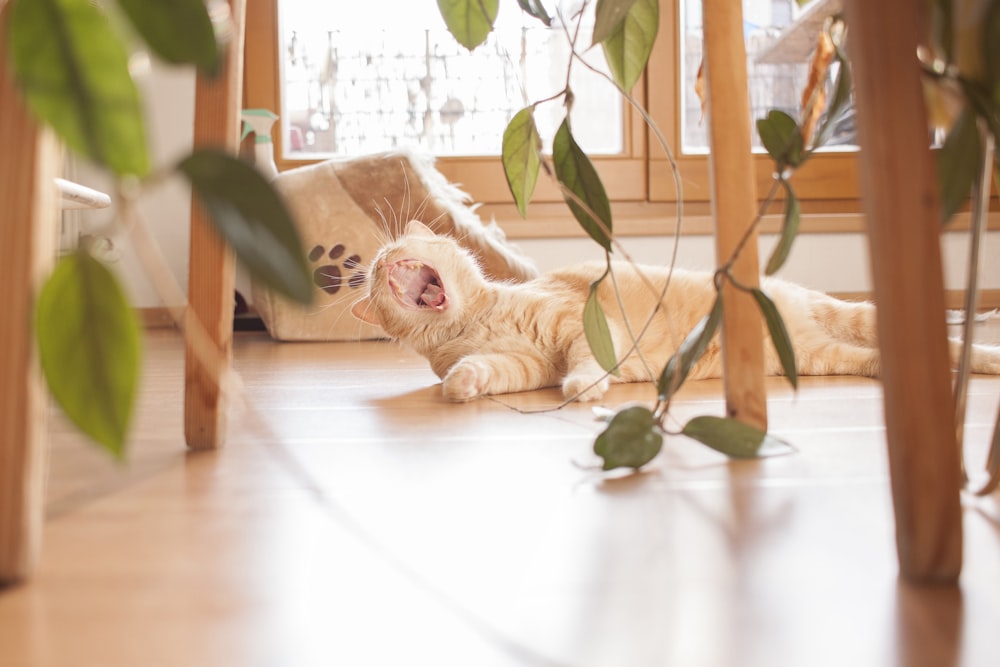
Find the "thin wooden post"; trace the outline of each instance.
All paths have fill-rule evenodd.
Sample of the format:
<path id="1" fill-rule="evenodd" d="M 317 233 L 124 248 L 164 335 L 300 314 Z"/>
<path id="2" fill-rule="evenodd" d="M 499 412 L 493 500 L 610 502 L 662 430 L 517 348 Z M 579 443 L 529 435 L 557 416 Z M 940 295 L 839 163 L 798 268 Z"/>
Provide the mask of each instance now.
<path id="1" fill-rule="evenodd" d="M 203 208 L 193 199 L 191 209 L 188 294 L 189 312 L 201 322 L 219 353 L 218 360 L 205 359 L 189 340 L 186 350 L 185 417 L 185 435 L 188 446 L 197 449 L 217 448 L 224 443 L 226 431 L 226 404 L 220 380 L 231 361 L 235 279 L 235 256 L 213 228 Z M 215 79 L 199 74 L 196 81 L 194 143 L 195 147 L 214 146 L 236 153 L 239 145 L 244 51 L 245 0 L 230 0 L 235 32 L 228 46 L 222 71 Z"/>
<path id="2" fill-rule="evenodd" d="M 756 213 L 756 195 L 752 154 L 746 52 L 744 42 L 741 3 L 730 0 L 703 0 L 704 37 L 704 71 L 706 81 L 713 211 L 715 223 L 716 257 L 720 265 L 727 262 L 745 234 Z M 763 430 L 767 428 L 766 396 L 764 385 L 763 323 L 753 296 L 727 285 L 723 289 L 722 348 L 724 385 L 728 415 Z M 733 276 L 743 285 L 755 287 L 760 283 L 756 232 L 749 237 L 732 269 Z"/>
<path id="3" fill-rule="evenodd" d="M 921 7 L 908 0 L 849 0 L 846 9 L 851 32 L 849 47 L 854 73 L 863 188 L 882 361 L 885 417 L 900 569 L 903 575 L 914 580 L 954 582 L 960 574 L 962 558 L 961 475 L 957 449 L 945 320 L 945 306 L 940 249 L 939 201 L 933 161 L 929 148 L 927 117 L 916 56 Z"/>
<path id="4" fill-rule="evenodd" d="M 50 268 L 55 251 L 56 191 L 53 179 L 59 174 L 59 148 L 51 133 L 39 129 L 24 107 L 4 57 L 7 51 L 5 40 L 6 6 L 0 4 L 0 179 L 0 282 L 4 295 L 4 311 L 0 321 L 0 584 L 20 581 L 30 574 L 40 551 L 43 517 L 47 400 L 37 363 L 32 324 L 33 302 L 39 284 Z"/>

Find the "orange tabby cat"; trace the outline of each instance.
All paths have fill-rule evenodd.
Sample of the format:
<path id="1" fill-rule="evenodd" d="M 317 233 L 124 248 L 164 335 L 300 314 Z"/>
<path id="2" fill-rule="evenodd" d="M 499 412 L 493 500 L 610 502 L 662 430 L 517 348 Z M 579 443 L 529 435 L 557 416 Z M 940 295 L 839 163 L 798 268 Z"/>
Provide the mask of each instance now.
<path id="1" fill-rule="evenodd" d="M 354 304 L 352 312 L 361 320 L 381 326 L 389 335 L 405 343 L 427 358 L 442 381 L 444 397 L 454 401 L 561 385 L 564 396 L 588 402 L 603 397 L 610 382 L 654 381 L 686 335 L 710 309 L 716 296 L 711 273 L 674 269 L 662 307 L 640 340 L 638 350 L 621 363 L 619 377 L 607 376 L 593 357 L 584 334 L 582 312 L 592 283 L 605 272 L 604 262 L 583 263 L 555 271 L 519 285 L 487 281 L 472 256 L 448 237 L 438 236 L 420 222 L 409 222 L 404 235 L 381 249 L 368 274 L 369 294 Z M 779 308 L 793 343 L 798 372 L 803 375 L 878 375 L 880 366 L 875 333 L 875 309 L 871 304 L 846 302 L 781 280 L 765 278 L 761 286 Z M 632 332 L 638 331 L 649 317 L 659 296 L 628 263 L 614 263 L 614 277 L 620 293 L 620 302 L 610 278 L 603 281 L 598 293 L 619 356 L 631 348 Z M 721 353 L 717 336 L 688 376 L 693 379 L 721 376 Z M 973 372 L 1000 374 L 1000 348 L 975 345 L 972 354 Z M 639 269 L 658 292 L 669 274 L 666 268 L 644 266 Z M 779 375 L 783 368 L 771 344 L 765 346 L 765 371 Z M 622 317 L 621 306 L 627 312 L 628 326 Z M 952 355 L 956 354 L 958 344 L 952 340 Z"/>

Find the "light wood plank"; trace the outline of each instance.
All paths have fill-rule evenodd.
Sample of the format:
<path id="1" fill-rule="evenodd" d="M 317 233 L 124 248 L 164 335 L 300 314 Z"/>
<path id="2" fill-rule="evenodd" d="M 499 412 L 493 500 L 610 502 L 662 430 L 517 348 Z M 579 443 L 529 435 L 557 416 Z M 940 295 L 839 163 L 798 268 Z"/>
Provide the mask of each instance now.
<path id="1" fill-rule="evenodd" d="M 189 315 L 198 319 L 218 351 L 218 359 L 205 359 L 196 344 L 189 342 L 186 361 L 185 435 L 188 446 L 195 449 L 220 447 L 225 441 L 227 408 L 221 388 L 221 378 L 231 358 L 235 278 L 235 256 L 211 226 L 204 208 L 192 200 L 189 277 Z M 199 74 L 196 81 L 194 143 L 196 147 L 211 146 L 222 147 L 234 153 L 238 151 L 240 127 L 239 113 L 242 105 L 242 91 L 245 7 L 245 0 L 230 0 L 235 30 L 227 51 L 222 72 L 215 79 Z"/>
<path id="2" fill-rule="evenodd" d="M 725 264 L 740 245 L 756 212 L 756 197 L 751 149 L 746 61 L 743 33 L 742 9 L 727 0 L 706 0 L 703 7 L 705 42 L 705 69 L 709 134 L 711 148 L 712 194 L 716 233 L 716 255 L 719 265 Z M 764 389 L 762 320 L 753 297 L 726 283 L 723 289 L 722 343 L 727 415 L 766 431 L 767 425 L 766 393 Z M 749 234 L 731 273 L 743 285 L 756 288 L 759 284 L 758 268 L 757 233 Z"/>
<path id="3" fill-rule="evenodd" d="M 936 180 L 927 138 L 927 122 L 916 52 L 920 32 L 917 6 L 907 0 L 851 1 L 847 3 L 851 53 L 854 66 L 859 135 L 862 147 L 862 183 L 864 189 L 875 296 L 879 304 L 878 318 L 887 432 L 900 569 L 904 576 L 917 580 L 956 582 L 962 567 L 961 476 L 955 438 L 954 413 L 946 339 Z"/>
<path id="4" fill-rule="evenodd" d="M 27 578 L 38 559 L 42 534 L 44 469 L 47 400 L 37 363 L 32 324 L 34 295 L 54 256 L 56 227 L 56 191 L 53 179 L 58 174 L 59 152 L 52 134 L 39 129 L 24 107 L 4 58 L 7 46 L 5 38 L 6 8 L 0 5 L 0 147 L 0 271 L 0 282 L 4 295 L 3 315 L 0 319 L 0 584 Z"/>

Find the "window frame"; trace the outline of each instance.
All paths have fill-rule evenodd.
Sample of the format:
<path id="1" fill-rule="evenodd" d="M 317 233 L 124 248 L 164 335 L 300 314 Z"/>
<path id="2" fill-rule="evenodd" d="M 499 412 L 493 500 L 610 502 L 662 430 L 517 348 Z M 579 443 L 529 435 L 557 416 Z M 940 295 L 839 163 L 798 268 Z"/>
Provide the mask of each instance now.
<path id="1" fill-rule="evenodd" d="M 618 156 L 597 156 L 592 159 L 603 180 L 614 210 L 616 233 L 626 236 L 674 233 L 678 201 L 669 162 L 642 119 L 641 113 L 626 105 L 624 134 L 625 152 Z M 661 0 L 659 34 L 646 71 L 633 93 L 674 148 L 683 186 L 683 234 L 712 234 L 710 191 L 709 155 L 680 153 L 680 42 L 678 30 L 682 0 Z M 578 236 L 582 233 L 563 202 L 557 187 L 542 174 L 525 220 L 518 215 L 507 187 L 499 156 L 482 157 L 441 157 L 435 162 L 439 172 L 466 191 L 481 206 L 477 211 L 483 219 L 494 219 L 514 238 Z M 857 151 L 825 153 L 816 157 L 795 173 L 792 182 L 803 210 L 801 232 L 854 232 L 864 230 L 860 214 Z M 280 110 L 280 81 L 277 0 L 250 0 L 247 7 L 247 45 L 244 84 L 246 106 Z M 754 155 L 758 199 L 766 193 L 772 180 L 773 164 L 767 154 Z M 281 131 L 274 132 L 275 160 L 280 171 L 321 161 L 283 158 Z M 776 205 L 760 226 L 761 233 L 780 231 L 780 206 Z"/>
<path id="2" fill-rule="evenodd" d="M 254 46 L 246 52 L 245 93 L 247 106 L 267 108 L 276 111 L 281 108 L 280 66 L 277 61 L 279 45 L 277 0 L 250 0 L 247 9 L 247 43 Z M 592 158 L 612 199 L 619 201 L 644 201 L 648 196 L 646 181 L 646 142 L 641 114 L 623 101 L 623 152 L 617 155 L 597 156 Z M 437 157 L 436 166 L 449 180 L 461 184 L 478 203 L 514 206 L 498 156 Z M 283 156 L 283 133 L 277 130 L 274 134 L 275 160 L 279 171 L 315 163 L 324 159 L 288 159 Z M 550 181 L 540 178 L 532 203 L 553 203 L 562 201 L 559 191 Z M 645 82 L 641 81 L 633 92 L 640 100 L 645 99 Z"/>
<path id="3" fill-rule="evenodd" d="M 710 202 L 710 157 L 706 154 L 685 154 L 681 152 L 680 65 L 681 61 L 680 18 L 680 0 L 661 0 L 660 22 L 657 40 L 650 58 L 646 74 L 649 79 L 664 84 L 651 87 L 649 102 L 650 115 L 670 142 L 675 154 L 683 185 L 683 202 Z M 792 181 L 797 196 L 805 204 L 803 211 L 845 213 L 858 211 L 859 194 L 857 150 L 823 152 L 815 156 L 794 174 Z M 677 197 L 670 165 L 666 155 L 658 144 L 652 143 L 650 149 L 650 200 L 676 202 Z M 766 153 L 754 153 L 754 161 L 758 198 L 766 194 L 773 179 L 774 163 Z M 664 11 L 663 5 L 668 5 L 670 10 Z"/>

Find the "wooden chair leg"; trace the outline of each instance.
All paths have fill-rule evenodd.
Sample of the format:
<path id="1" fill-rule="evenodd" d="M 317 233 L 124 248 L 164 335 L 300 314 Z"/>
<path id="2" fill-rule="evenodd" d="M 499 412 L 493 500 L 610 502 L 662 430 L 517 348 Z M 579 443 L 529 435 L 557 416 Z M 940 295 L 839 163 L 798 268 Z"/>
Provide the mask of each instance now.
<path id="1" fill-rule="evenodd" d="M 742 13 L 739 4 L 726 0 L 703 0 L 705 52 L 704 67 L 706 81 L 712 179 L 712 196 L 716 235 L 716 256 L 719 263 L 727 262 L 756 215 L 756 189 L 752 156 L 750 117 Z M 763 430 L 767 428 L 766 394 L 764 384 L 763 322 L 753 297 L 727 284 L 723 290 L 722 344 L 724 385 L 728 415 Z M 757 237 L 754 232 L 733 267 L 733 275 L 744 285 L 756 287 L 759 283 Z"/>
<path id="2" fill-rule="evenodd" d="M 199 320 L 218 352 L 218 360 L 205 359 L 189 340 L 186 353 L 185 412 L 185 435 L 188 446 L 195 449 L 216 448 L 224 443 L 226 432 L 226 404 L 220 381 L 231 360 L 232 349 L 235 271 L 235 256 L 211 226 L 206 213 L 197 202 L 193 200 L 191 211 L 191 231 L 189 260 L 189 315 Z M 244 50 L 245 0 L 230 0 L 235 28 L 222 71 L 215 79 L 199 75 L 196 81 L 194 147 L 215 146 L 237 153 L 239 144 Z"/>
<path id="3" fill-rule="evenodd" d="M 960 574 L 962 558 L 961 478 L 954 423 L 954 413 L 944 315 L 945 307 L 939 237 L 938 195 L 916 53 L 919 35 L 919 7 L 908 0 L 850 0 L 846 5 L 851 34 L 849 47 L 854 68 L 861 168 L 882 361 L 885 414 L 899 562 L 902 575 L 915 580 L 954 582 Z"/>
<path id="4" fill-rule="evenodd" d="M 0 147 L 0 277 L 4 295 L 4 312 L 0 322 L 0 584 L 22 580 L 30 574 L 39 553 L 43 522 L 44 453 L 45 449 L 47 400 L 34 349 L 32 318 L 34 296 L 55 255 L 56 193 L 53 178 L 59 174 L 59 148 L 52 134 L 39 130 L 24 108 L 3 56 L 7 52 L 4 36 L 5 11 L 0 11 Z"/>

